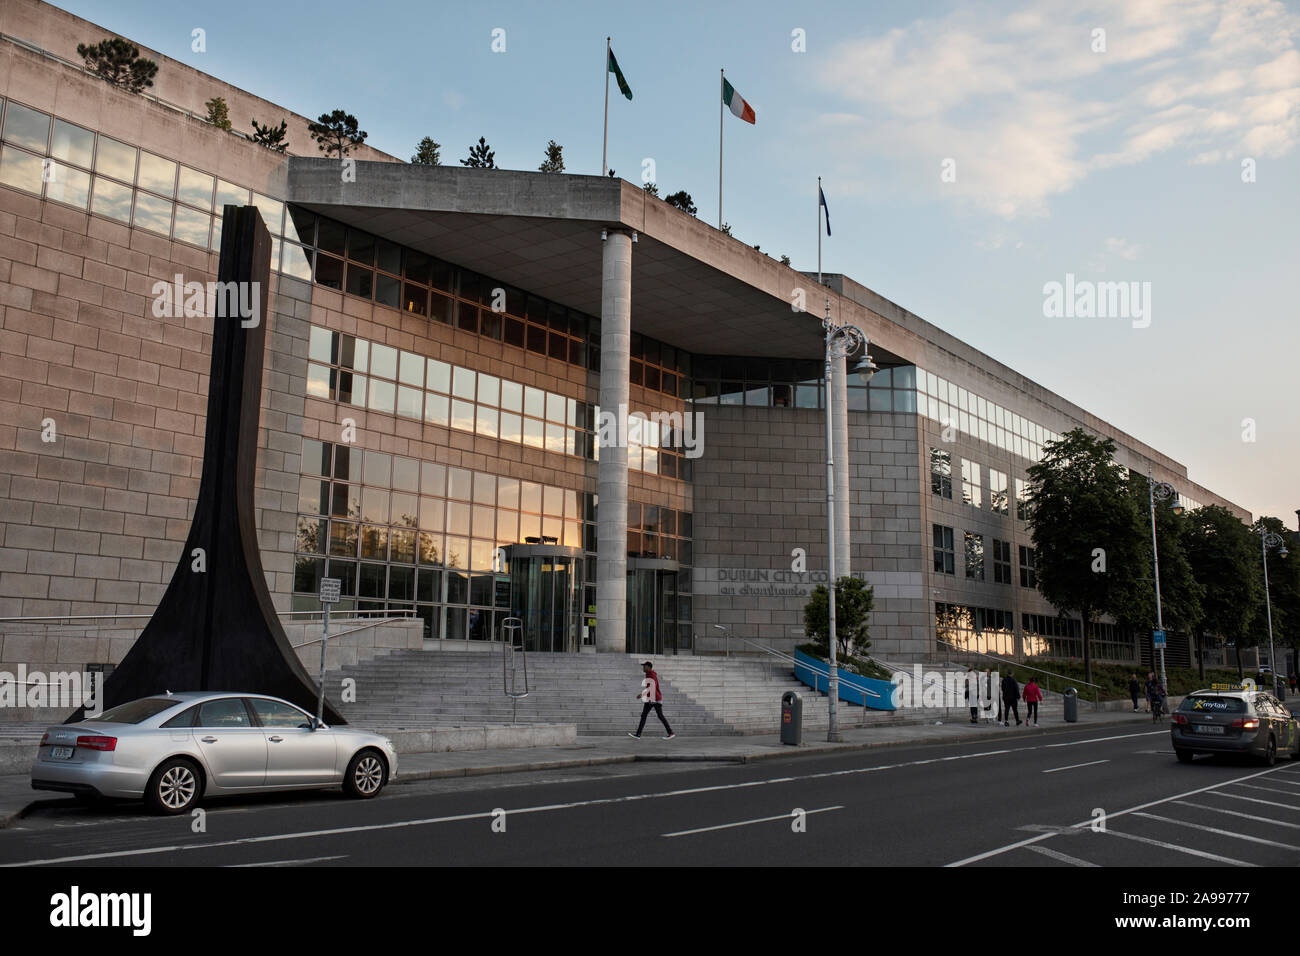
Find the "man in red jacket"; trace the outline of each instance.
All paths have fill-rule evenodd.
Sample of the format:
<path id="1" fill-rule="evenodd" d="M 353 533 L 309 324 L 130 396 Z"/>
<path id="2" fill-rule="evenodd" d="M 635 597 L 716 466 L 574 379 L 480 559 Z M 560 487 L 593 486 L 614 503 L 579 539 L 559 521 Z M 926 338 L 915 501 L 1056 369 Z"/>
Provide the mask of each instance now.
<path id="1" fill-rule="evenodd" d="M 652 661 L 647 660 L 642 662 L 644 678 L 642 684 L 643 690 L 637 699 L 644 703 L 638 730 L 634 733 L 629 732 L 629 736 L 640 739 L 648 716 L 653 708 L 665 728 L 666 732 L 664 739 L 672 739 L 675 735 L 663 713 L 662 706 L 662 695 L 658 676 L 653 669 Z"/>

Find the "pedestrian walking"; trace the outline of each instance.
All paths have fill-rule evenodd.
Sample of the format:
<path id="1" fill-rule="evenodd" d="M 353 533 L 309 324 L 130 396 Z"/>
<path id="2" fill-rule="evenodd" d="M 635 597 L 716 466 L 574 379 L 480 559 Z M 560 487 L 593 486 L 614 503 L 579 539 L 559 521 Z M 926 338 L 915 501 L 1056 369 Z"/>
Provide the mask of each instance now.
<path id="1" fill-rule="evenodd" d="M 1289 675 L 1289 682 L 1291 691 L 1294 693 L 1297 691 L 1297 676 L 1294 672 Z"/>
<path id="2" fill-rule="evenodd" d="M 1036 683 L 1035 679 L 1031 676 L 1027 682 L 1024 689 L 1023 698 L 1027 705 L 1025 721 L 1027 726 L 1032 720 L 1034 726 L 1038 727 L 1038 718 L 1039 704 L 1043 698 L 1043 693 Z"/>
<path id="3" fill-rule="evenodd" d="M 1129 692 L 1133 706 L 1133 712 L 1138 712 L 1139 708 L 1139 698 L 1142 688 L 1142 686 L 1135 672 L 1132 672 L 1129 684 Z"/>
<path id="4" fill-rule="evenodd" d="M 966 676 L 966 684 L 965 695 L 970 712 L 970 721 L 973 725 L 978 723 L 979 701 L 979 677 L 973 666 L 968 668 Z"/>
<path id="5" fill-rule="evenodd" d="M 650 660 L 642 661 L 643 674 L 642 691 L 638 698 L 643 704 L 643 708 L 638 728 L 635 733 L 629 732 L 629 736 L 639 739 L 644 729 L 647 718 L 652 709 L 663 724 L 666 731 L 664 739 L 673 739 L 675 735 L 663 713 L 662 704 L 662 695 L 659 678 Z"/>
<path id="6" fill-rule="evenodd" d="M 1009 672 L 1002 680 L 1001 688 L 1002 706 L 1004 717 L 1004 726 L 1010 726 L 1009 717 L 1014 715 L 1018 727 L 1022 722 L 1018 713 L 1018 706 L 1017 702 L 1020 698 L 1020 688 L 1013 675 Z"/>

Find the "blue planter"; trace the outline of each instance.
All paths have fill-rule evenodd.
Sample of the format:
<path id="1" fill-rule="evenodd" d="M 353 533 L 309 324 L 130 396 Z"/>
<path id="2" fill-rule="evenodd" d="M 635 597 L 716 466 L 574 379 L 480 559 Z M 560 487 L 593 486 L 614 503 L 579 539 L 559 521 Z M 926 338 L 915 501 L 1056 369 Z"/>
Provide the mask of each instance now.
<path id="1" fill-rule="evenodd" d="M 864 677 L 840 669 L 838 673 L 838 696 L 840 700 L 878 710 L 893 711 L 892 696 L 894 685 L 890 682 Z M 829 678 L 823 673 L 829 669 L 828 664 L 796 649 L 795 654 L 795 677 L 806 685 L 821 693 L 829 693 Z"/>

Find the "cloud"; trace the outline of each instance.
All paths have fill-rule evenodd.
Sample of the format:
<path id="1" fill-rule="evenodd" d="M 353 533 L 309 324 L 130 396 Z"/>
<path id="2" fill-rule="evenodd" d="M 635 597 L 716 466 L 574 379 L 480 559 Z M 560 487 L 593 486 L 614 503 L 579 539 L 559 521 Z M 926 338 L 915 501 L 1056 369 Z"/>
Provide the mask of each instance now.
<path id="1" fill-rule="evenodd" d="M 921 18 L 887 32 L 846 39 L 833 47 L 820 67 L 816 82 L 840 101 L 819 118 L 823 130 L 834 131 L 842 156 L 876 155 L 896 165 L 897 186 L 963 202 L 1007 218 L 1047 214 L 1051 197 L 1068 192 L 1099 170 L 1141 163 L 1161 154 L 1181 154 L 1191 165 L 1228 161 L 1244 155 L 1274 157 L 1289 153 L 1300 140 L 1300 15 L 1278 0 L 1094 0 L 1090 3 L 1045 0 L 1011 13 L 989 3 L 966 4 L 939 18 Z M 940 178 L 940 163 L 949 158 L 955 166 L 955 182 Z M 1098 29 L 1104 30 L 1105 52 L 1094 52 Z"/>

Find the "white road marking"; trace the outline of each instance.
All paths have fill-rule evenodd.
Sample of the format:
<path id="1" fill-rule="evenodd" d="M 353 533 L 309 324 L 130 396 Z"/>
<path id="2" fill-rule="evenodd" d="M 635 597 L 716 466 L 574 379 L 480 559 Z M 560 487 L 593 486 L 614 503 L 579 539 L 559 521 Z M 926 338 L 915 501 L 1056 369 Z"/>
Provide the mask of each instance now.
<path id="1" fill-rule="evenodd" d="M 1201 793 L 1217 792 L 1217 788 L 1233 784 L 1238 781 L 1225 781 L 1181 793 L 1126 809 L 1107 813 L 1107 820 Z M 949 867 L 958 867 L 977 862 L 1017 849 L 1035 844 L 1057 835 L 1053 833 L 1045 833 L 1038 836 L 1022 840 L 945 865 Z M 1072 825 L 1073 829 L 1092 826 L 1093 818 Z M 1266 769 L 1241 779 L 1248 779 L 1272 773 L 1274 769 Z M 1253 798 L 1239 797 L 1248 801 Z M 1223 796 L 1235 796 L 1230 794 L 1219 794 Z"/>
<path id="2" fill-rule="evenodd" d="M 1131 738 L 1136 737 L 1157 735 L 1162 733 L 1167 735 L 1168 731 L 1155 731 L 1120 735 L 1076 741 L 1042 745 L 1049 748 L 1055 748 L 1073 746 L 1099 742 Z"/>
<path id="3" fill-rule="evenodd" d="M 1043 846 L 1033 845 L 1025 848 L 1029 850 L 1041 854 L 1057 861 L 1078 867 L 1099 867 L 1099 864 L 1093 863 Z"/>
<path id="4" fill-rule="evenodd" d="M 1073 769 L 1107 763 L 1110 762 L 1108 758 L 1089 762 L 1050 769 L 1041 771 L 1044 773 L 1053 773 Z"/>
<path id="5" fill-rule="evenodd" d="M 1300 794 L 1295 794 L 1290 791 L 1280 790 L 1270 787 L 1266 787 L 1249 784 L 1240 784 L 1243 788 L 1255 790 L 1288 796 L 1300 796 Z M 1300 807 L 1293 804 L 1284 804 L 1295 809 L 1300 809 Z"/>
<path id="6" fill-rule="evenodd" d="M 327 856 L 289 860 L 274 861 L 253 863 L 233 864 L 228 865 L 229 868 L 247 868 L 293 866 L 316 862 L 346 859 L 348 855 L 338 855 L 336 856 Z"/>
<path id="7" fill-rule="evenodd" d="M 1134 815 L 1141 817 L 1211 833 L 1236 839 L 1292 850 L 1300 851 L 1300 846 L 1292 845 L 1244 834 L 1166 817 L 1142 812 Z"/>
<path id="8" fill-rule="evenodd" d="M 1164 842 L 1145 837 L 1108 829 L 1103 832 L 1109 835 L 1142 843 L 1202 858 L 1244 867 L 1255 867 L 1256 864 L 1210 853 L 1192 848 Z"/>
<path id="9" fill-rule="evenodd" d="M 1293 810 L 1300 810 L 1300 808 L 1293 805 L 1235 794 L 1215 791 L 1213 795 L 1229 798 Z"/>
<path id="10" fill-rule="evenodd" d="M 794 819 L 792 812 L 779 815 L 743 821 L 662 834 L 663 837 L 669 838 L 740 827 L 755 824 L 782 820 L 789 821 Z M 828 807 L 802 811 L 808 816 L 819 813 L 832 811 L 845 808 L 841 806 L 832 806 Z"/>
<path id="11" fill-rule="evenodd" d="M 1295 829 L 1300 829 L 1300 824 L 1287 822 L 1218 807 L 1213 807 L 1187 801 L 1174 801 L 1178 804 L 1264 823 L 1274 826 Z"/>

